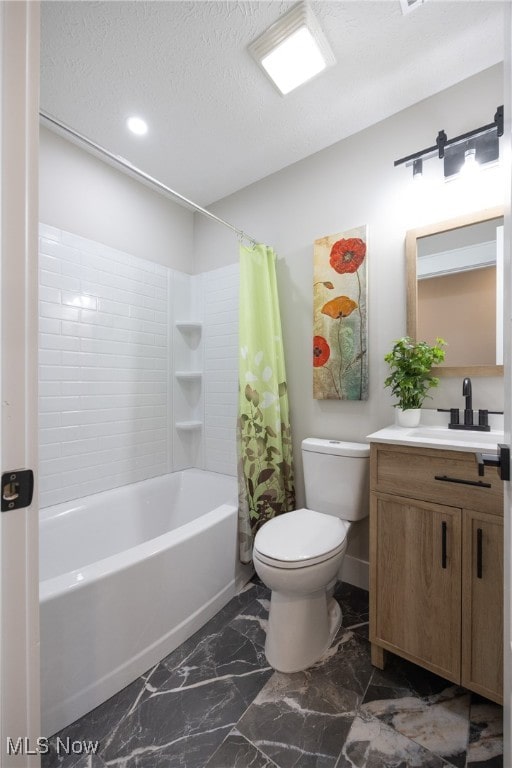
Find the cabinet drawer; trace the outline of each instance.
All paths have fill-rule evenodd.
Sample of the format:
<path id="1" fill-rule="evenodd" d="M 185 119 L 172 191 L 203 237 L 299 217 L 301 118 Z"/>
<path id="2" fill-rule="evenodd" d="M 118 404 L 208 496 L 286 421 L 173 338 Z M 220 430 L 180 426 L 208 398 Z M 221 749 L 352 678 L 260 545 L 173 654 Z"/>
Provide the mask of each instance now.
<path id="1" fill-rule="evenodd" d="M 486 467 L 484 476 L 480 478 L 474 453 L 433 449 L 417 448 L 406 446 L 373 443 L 371 447 L 371 482 L 372 490 L 459 507 L 478 510 L 492 514 L 503 515 L 503 484 L 495 467 Z"/>

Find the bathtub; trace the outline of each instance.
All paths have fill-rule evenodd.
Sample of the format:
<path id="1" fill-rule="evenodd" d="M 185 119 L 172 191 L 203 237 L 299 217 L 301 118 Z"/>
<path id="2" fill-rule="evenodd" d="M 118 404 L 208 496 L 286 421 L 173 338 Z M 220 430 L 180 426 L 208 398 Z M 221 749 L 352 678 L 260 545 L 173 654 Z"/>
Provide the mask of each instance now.
<path id="1" fill-rule="evenodd" d="M 42 734 L 51 736 L 123 688 L 181 644 L 226 604 L 252 574 L 239 563 L 237 553 L 237 490 L 235 478 L 192 468 L 40 510 L 40 569 Z"/>

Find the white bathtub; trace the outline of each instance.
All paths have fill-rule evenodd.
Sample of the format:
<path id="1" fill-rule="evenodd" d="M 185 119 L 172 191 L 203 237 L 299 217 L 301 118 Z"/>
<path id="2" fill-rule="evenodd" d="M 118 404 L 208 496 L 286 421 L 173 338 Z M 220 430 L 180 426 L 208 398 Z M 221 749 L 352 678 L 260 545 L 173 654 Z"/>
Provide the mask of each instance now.
<path id="1" fill-rule="evenodd" d="M 237 554 L 237 493 L 236 478 L 194 469 L 190 469 L 40 510 L 41 585 L 41 643 L 42 733 L 49 737 L 123 688 L 187 639 L 232 598 L 252 573 L 239 564 Z"/>

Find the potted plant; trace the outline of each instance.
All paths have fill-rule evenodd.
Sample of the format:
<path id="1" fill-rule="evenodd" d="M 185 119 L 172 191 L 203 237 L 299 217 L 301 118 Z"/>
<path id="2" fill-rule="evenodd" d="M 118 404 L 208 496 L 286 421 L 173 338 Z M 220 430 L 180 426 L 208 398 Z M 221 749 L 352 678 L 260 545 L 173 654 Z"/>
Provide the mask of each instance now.
<path id="1" fill-rule="evenodd" d="M 395 342 L 390 352 L 385 355 L 384 360 L 389 364 L 391 371 L 383 384 L 391 389 L 392 394 L 398 399 L 394 406 L 398 408 L 398 423 L 403 426 L 418 426 L 420 419 L 421 408 L 430 388 L 438 386 L 439 379 L 431 374 L 432 367 L 444 361 L 445 355 L 444 347 L 447 343 L 441 338 L 437 338 L 435 344 L 431 346 L 427 342 L 421 341 L 415 342 L 409 337 L 403 337 Z"/>

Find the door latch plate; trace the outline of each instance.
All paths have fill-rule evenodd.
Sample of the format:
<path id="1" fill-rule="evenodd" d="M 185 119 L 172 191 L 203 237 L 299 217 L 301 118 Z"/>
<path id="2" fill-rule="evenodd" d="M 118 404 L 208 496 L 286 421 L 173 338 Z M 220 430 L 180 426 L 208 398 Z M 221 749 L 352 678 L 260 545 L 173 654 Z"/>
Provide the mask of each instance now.
<path id="1" fill-rule="evenodd" d="M 32 501 L 34 484 L 33 470 L 14 470 L 12 471 L 3 473 L 1 479 L 1 511 L 3 512 L 30 506 Z"/>

